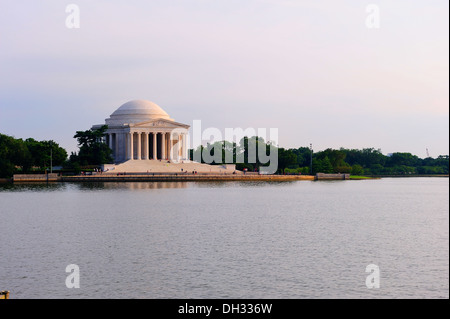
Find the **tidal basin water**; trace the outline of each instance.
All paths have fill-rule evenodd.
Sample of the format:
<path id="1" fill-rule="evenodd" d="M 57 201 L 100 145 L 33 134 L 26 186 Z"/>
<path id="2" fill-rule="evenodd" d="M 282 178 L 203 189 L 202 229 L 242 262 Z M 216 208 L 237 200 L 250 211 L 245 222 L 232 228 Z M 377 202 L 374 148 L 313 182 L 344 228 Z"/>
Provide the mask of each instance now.
<path id="1" fill-rule="evenodd" d="M 9 290 L 11 299 L 22 298 L 449 298 L 449 178 L 385 178 L 380 180 L 315 182 L 307 181 L 270 183 L 258 182 L 103 183 L 99 184 L 0 185 L 0 290 Z M 367 289 L 365 267 L 370 264 L 378 265 L 380 270 L 380 288 Z M 80 288 L 66 288 L 66 267 L 69 263 L 79 265 Z"/>

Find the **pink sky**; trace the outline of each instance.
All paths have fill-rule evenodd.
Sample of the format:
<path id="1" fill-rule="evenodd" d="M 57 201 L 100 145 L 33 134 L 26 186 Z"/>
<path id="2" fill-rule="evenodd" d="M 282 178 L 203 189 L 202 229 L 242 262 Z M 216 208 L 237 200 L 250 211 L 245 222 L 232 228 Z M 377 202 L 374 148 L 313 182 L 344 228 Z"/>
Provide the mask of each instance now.
<path id="1" fill-rule="evenodd" d="M 190 124 L 199 118 L 205 127 L 278 127 L 281 146 L 290 147 L 308 146 L 312 142 L 317 150 L 333 147 L 361 148 L 370 147 L 380 148 L 385 153 L 407 151 L 424 158 L 428 147 L 431 156 L 449 153 L 449 68 L 448 1 L 319 1 L 228 1 L 105 1 L 74 1 L 80 8 L 80 29 L 68 29 L 65 25 L 65 4 L 54 1 L 0 1 L 0 132 L 22 138 L 53 139 L 70 151 L 76 151 L 75 131 L 87 129 L 93 124 L 100 123 L 122 104 L 132 99 L 148 99 L 160 105 L 176 120 Z M 370 2 L 380 7 L 380 29 L 368 29 L 365 23 L 368 14 L 365 9 Z"/>

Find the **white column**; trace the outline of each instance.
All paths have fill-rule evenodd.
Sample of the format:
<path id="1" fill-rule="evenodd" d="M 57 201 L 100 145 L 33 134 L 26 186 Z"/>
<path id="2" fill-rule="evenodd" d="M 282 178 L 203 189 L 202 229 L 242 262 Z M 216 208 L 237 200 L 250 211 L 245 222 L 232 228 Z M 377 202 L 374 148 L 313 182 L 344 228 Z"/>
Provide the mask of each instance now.
<path id="1" fill-rule="evenodd" d="M 149 132 L 143 132 L 144 136 L 144 149 L 143 147 L 144 153 L 144 160 L 148 160 L 149 158 Z"/>
<path id="2" fill-rule="evenodd" d="M 168 136 L 168 159 L 173 160 L 174 157 L 172 145 L 173 140 L 172 136 L 173 137 L 172 133 L 169 133 Z"/>
<path id="3" fill-rule="evenodd" d="M 156 160 L 157 158 L 157 133 L 155 132 L 153 132 L 153 159 Z"/>
<path id="4" fill-rule="evenodd" d="M 171 142 L 170 133 L 168 135 L 166 132 L 166 156 L 168 160 L 171 155 L 170 152 L 171 154 L 170 140 Z"/>
<path id="5" fill-rule="evenodd" d="M 178 160 L 181 160 L 182 158 L 182 148 L 183 138 L 183 134 L 179 134 L 178 138 L 178 142 L 177 155 Z"/>
<path id="6" fill-rule="evenodd" d="M 186 145 L 186 134 L 182 134 L 182 158 L 186 160 L 188 159 Z"/>
<path id="7" fill-rule="evenodd" d="M 134 160 L 134 133 L 132 132 L 130 132 L 130 147 L 129 151 L 130 155 L 129 159 Z"/>
<path id="8" fill-rule="evenodd" d="M 113 149 L 112 134 L 113 133 L 108 133 L 108 144 L 109 148 Z"/>
<path id="9" fill-rule="evenodd" d="M 161 137 L 162 135 L 161 144 L 161 158 L 164 159 L 166 158 L 166 153 L 165 151 L 166 147 L 165 132 L 162 132 Z"/>
<path id="10" fill-rule="evenodd" d="M 130 159 L 129 158 L 129 133 L 123 133 L 122 136 L 124 145 L 125 147 L 124 152 L 123 156 L 124 155 L 123 159 L 126 160 Z"/>
<path id="11" fill-rule="evenodd" d="M 175 152 L 174 157 L 175 160 L 178 161 L 180 160 L 181 141 L 181 135 L 182 134 L 178 133 L 176 135 L 176 141 L 175 148 L 173 145 L 173 152 Z"/>
<path id="12" fill-rule="evenodd" d="M 123 161 L 127 160 L 128 144 L 128 138 L 127 133 L 122 132 L 121 134 L 120 132 L 120 141 L 122 145 L 121 150 L 121 155 L 120 160 Z"/>
<path id="13" fill-rule="evenodd" d="M 141 143 L 141 160 L 145 159 L 145 132 L 141 132 L 141 139 L 140 137 Z"/>
<path id="14" fill-rule="evenodd" d="M 141 154 L 142 154 L 141 149 L 141 132 L 137 132 L 137 159 L 140 160 L 142 159 Z"/>
<path id="15" fill-rule="evenodd" d="M 168 160 L 171 154 L 171 146 L 170 144 L 171 140 L 170 133 L 168 134 L 166 134 L 166 138 L 167 152 L 167 156 Z"/>
<path id="16" fill-rule="evenodd" d="M 179 146 L 178 150 L 179 158 L 180 161 L 183 160 L 183 134 L 180 134 L 179 137 Z"/>
<path id="17" fill-rule="evenodd" d="M 119 159 L 119 141 L 118 143 L 119 138 L 118 133 L 115 133 L 115 142 L 114 157 L 115 161 L 118 161 Z"/>
<path id="18" fill-rule="evenodd" d="M 123 156 L 123 160 L 127 160 L 128 158 L 128 134 L 126 133 L 121 133 L 122 140 L 124 149 Z"/>

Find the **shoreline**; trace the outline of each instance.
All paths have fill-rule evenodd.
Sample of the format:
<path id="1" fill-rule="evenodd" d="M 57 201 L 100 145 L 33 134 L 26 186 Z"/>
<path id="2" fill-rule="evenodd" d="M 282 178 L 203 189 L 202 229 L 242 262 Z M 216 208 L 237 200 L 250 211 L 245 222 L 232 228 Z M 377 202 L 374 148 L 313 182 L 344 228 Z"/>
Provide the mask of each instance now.
<path id="1" fill-rule="evenodd" d="M 448 179 L 449 175 L 450 174 L 413 174 L 409 175 L 366 175 L 366 177 L 375 178 L 399 178 L 403 177 L 407 178 L 414 177 L 447 177 Z"/>
<path id="2" fill-rule="evenodd" d="M 290 176 L 282 175 L 186 175 L 156 175 L 152 176 L 146 175 L 125 175 L 113 176 L 103 175 L 97 176 L 69 176 L 60 178 L 60 182 L 157 182 L 162 181 L 171 182 L 169 181 L 178 182 L 183 181 L 187 182 L 196 181 L 287 181 L 308 180 L 313 181 L 315 176 L 297 175 L 288 175 Z"/>
<path id="3" fill-rule="evenodd" d="M 244 175 L 204 174 L 195 175 L 191 174 L 187 175 L 175 174 L 157 174 L 153 175 L 145 174 L 115 175 L 110 174 L 94 175 L 60 176 L 53 174 L 50 176 L 43 174 L 39 175 L 33 174 L 23 174 L 21 175 L 15 175 L 12 179 L 4 178 L 0 179 L 0 184 L 15 183 L 29 183 L 84 182 L 162 182 L 183 182 L 239 181 L 298 181 L 355 180 L 374 180 L 384 178 L 400 178 L 423 177 L 431 177 L 448 178 L 450 175 L 392 175 L 352 176 L 344 178 L 337 176 L 339 174 L 331 174 L 325 178 L 317 178 L 317 176 L 309 175 Z"/>

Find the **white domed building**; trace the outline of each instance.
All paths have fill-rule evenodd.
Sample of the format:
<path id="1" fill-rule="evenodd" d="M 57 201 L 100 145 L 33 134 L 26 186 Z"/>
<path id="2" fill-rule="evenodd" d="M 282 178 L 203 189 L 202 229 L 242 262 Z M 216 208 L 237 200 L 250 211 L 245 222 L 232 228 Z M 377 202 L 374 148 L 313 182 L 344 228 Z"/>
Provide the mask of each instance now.
<path id="1" fill-rule="evenodd" d="M 105 120 L 105 124 L 109 126 L 106 132 L 106 142 L 113 152 L 113 156 L 115 163 L 119 163 L 131 160 L 182 160 L 187 159 L 186 137 L 188 133 L 189 125 L 176 122 L 159 106 L 151 101 L 141 100 L 133 100 L 122 105 Z M 92 130 L 100 127 L 103 125 L 93 125 Z"/>
<path id="2" fill-rule="evenodd" d="M 104 123 L 109 126 L 106 132 L 106 142 L 113 152 L 114 164 L 107 164 L 103 165 L 104 170 L 112 174 L 123 172 L 135 173 L 170 172 L 196 172 L 220 174 L 225 173 L 235 173 L 235 165 L 210 165 L 189 161 L 188 154 L 188 131 L 191 126 L 174 121 L 160 106 L 152 102 L 144 100 L 133 100 L 122 105 L 107 118 Z M 100 128 L 104 124 L 94 125 L 92 129 Z"/>

